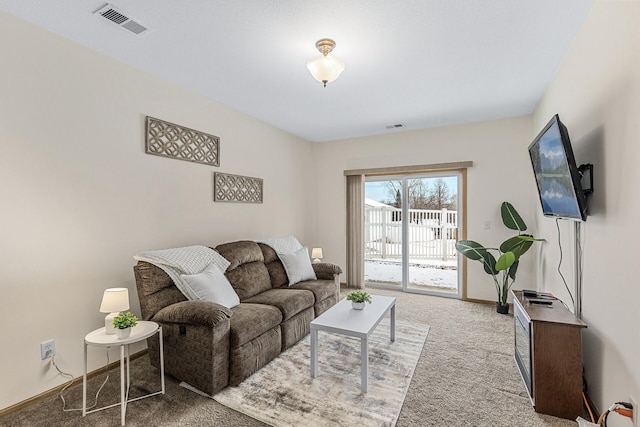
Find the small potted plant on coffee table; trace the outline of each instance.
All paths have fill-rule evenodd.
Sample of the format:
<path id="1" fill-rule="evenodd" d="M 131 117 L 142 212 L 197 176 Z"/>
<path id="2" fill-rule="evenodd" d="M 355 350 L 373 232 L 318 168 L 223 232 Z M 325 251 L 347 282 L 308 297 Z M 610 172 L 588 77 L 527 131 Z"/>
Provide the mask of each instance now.
<path id="1" fill-rule="evenodd" d="M 347 295 L 346 299 L 352 302 L 352 308 L 357 310 L 361 310 L 365 308 L 365 302 L 372 303 L 371 295 L 365 291 L 353 291 L 348 294 Z"/>
<path id="2" fill-rule="evenodd" d="M 124 339 L 129 337 L 131 333 L 131 328 L 137 326 L 138 318 L 130 312 L 122 312 L 114 317 L 113 323 L 118 339 Z"/>

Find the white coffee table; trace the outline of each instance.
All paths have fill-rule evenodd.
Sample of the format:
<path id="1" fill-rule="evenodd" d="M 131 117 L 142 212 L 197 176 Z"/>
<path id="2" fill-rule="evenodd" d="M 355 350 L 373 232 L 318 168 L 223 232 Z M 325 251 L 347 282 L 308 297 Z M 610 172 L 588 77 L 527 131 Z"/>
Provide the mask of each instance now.
<path id="1" fill-rule="evenodd" d="M 165 393 L 163 343 L 162 329 L 157 323 L 149 321 L 139 321 L 137 326 L 133 327 L 131 334 L 128 338 L 122 339 L 118 339 L 115 334 L 106 334 L 105 327 L 100 328 L 91 332 L 85 336 L 84 343 L 84 360 L 82 416 L 98 411 L 117 406 L 121 406 L 121 425 L 125 426 L 125 421 L 127 405 L 130 402 Z M 121 389 L 121 402 L 95 409 L 87 410 L 87 345 L 103 347 L 120 347 L 120 367 Z M 160 377 L 161 383 L 161 390 L 144 395 L 133 399 L 129 399 L 130 377 L 130 362 L 129 345 L 138 342 L 142 341 L 152 336 L 157 333 L 159 336 Z M 126 388 L 125 385 L 125 364 L 126 366 Z"/>
<path id="2" fill-rule="evenodd" d="M 318 374 L 318 331 L 325 331 L 360 338 L 361 342 L 361 392 L 368 393 L 368 338 L 386 314 L 390 312 L 390 341 L 395 342 L 395 310 L 396 298 L 377 295 L 372 295 L 372 304 L 367 304 L 364 310 L 356 310 L 351 307 L 351 302 L 344 299 L 311 322 L 311 377 L 316 378 Z"/>

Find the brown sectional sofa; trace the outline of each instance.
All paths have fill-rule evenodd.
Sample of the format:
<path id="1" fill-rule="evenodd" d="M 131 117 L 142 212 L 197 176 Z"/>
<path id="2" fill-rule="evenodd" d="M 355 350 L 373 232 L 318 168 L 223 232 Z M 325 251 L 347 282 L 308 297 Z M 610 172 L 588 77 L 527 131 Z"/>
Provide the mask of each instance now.
<path id="1" fill-rule="evenodd" d="M 143 319 L 157 322 L 163 327 L 165 372 L 208 394 L 213 394 L 229 385 L 236 385 L 261 368 L 310 332 L 310 321 L 338 302 L 340 267 L 328 263 L 312 264 L 318 280 L 304 281 L 289 287 L 286 272 L 275 251 L 269 246 L 251 241 L 238 241 L 219 245 L 215 249 L 231 263 L 225 274 L 240 299 L 240 304 L 230 309 L 212 302 L 188 301 L 163 270 L 147 262 L 139 261 L 134 270 Z M 157 366 L 159 345 L 157 336 L 148 340 L 151 363 Z"/>

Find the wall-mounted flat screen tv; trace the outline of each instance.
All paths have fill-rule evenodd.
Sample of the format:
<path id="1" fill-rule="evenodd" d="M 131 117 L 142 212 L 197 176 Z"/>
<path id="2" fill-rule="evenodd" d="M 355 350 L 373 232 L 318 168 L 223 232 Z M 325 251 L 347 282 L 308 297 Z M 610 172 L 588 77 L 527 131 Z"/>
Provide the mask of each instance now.
<path id="1" fill-rule="evenodd" d="M 586 221 L 587 213 L 587 201 L 580 182 L 580 174 L 575 161 L 567 129 L 556 114 L 543 129 L 528 147 L 536 181 L 543 212 L 545 216 L 582 221 Z"/>

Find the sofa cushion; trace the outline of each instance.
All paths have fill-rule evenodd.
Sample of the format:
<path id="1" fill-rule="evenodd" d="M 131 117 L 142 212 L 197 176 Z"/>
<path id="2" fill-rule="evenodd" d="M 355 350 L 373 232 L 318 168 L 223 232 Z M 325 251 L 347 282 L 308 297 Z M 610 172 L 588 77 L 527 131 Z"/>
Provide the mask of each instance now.
<path id="1" fill-rule="evenodd" d="M 273 288 L 278 288 L 282 286 L 287 286 L 289 282 L 286 272 L 282 264 L 279 260 L 277 261 L 265 264 L 268 270 L 270 276 L 271 282 Z"/>
<path id="2" fill-rule="evenodd" d="M 263 367 L 281 353 L 281 327 L 277 326 L 241 346 L 230 351 L 230 360 L 229 384 L 233 386 L 237 385 L 245 379 Z"/>
<path id="3" fill-rule="evenodd" d="M 285 270 L 275 250 L 269 246 L 263 243 L 258 243 L 259 246 L 263 253 L 264 261 L 270 275 L 272 287 L 277 288 L 290 283 Z"/>
<path id="4" fill-rule="evenodd" d="M 313 307 L 315 300 L 313 293 L 303 289 L 270 289 L 246 300 L 246 302 L 260 304 L 265 304 L 276 307 L 281 311 L 284 320 L 288 319 L 310 307 Z"/>
<path id="5" fill-rule="evenodd" d="M 260 248 L 262 252 L 265 264 L 271 263 L 275 261 L 280 261 L 276 252 L 272 247 L 264 243 L 257 243 Z"/>
<path id="6" fill-rule="evenodd" d="M 263 262 L 249 262 L 241 265 L 231 271 L 227 271 L 226 276 L 242 302 L 251 297 L 271 288 L 271 282 L 269 273 Z"/>
<path id="7" fill-rule="evenodd" d="M 225 271 L 229 272 L 244 264 L 254 262 L 264 262 L 264 258 L 261 250 L 257 243 L 252 241 L 237 241 L 218 245 L 215 249 L 221 255 L 231 263 Z"/>
<path id="8" fill-rule="evenodd" d="M 310 323 L 313 321 L 315 312 L 314 308 L 309 308 L 297 314 L 291 318 L 282 322 L 281 326 L 282 346 L 282 351 L 283 351 L 290 347 L 310 333 Z"/>
<path id="9" fill-rule="evenodd" d="M 300 282 L 288 288 L 289 289 L 302 289 L 310 291 L 314 294 L 316 304 L 319 302 L 336 295 L 337 291 L 336 285 L 334 281 L 324 280 L 312 280 L 308 281 Z"/>
<path id="10" fill-rule="evenodd" d="M 335 294 L 331 297 L 315 303 L 314 308 L 314 313 L 315 317 L 317 317 L 324 313 L 326 311 L 333 306 L 338 303 L 339 298 L 337 294 Z"/>
<path id="11" fill-rule="evenodd" d="M 282 322 L 283 318 L 279 309 L 273 306 L 261 304 L 245 303 L 241 303 L 233 308 L 230 320 L 230 345 L 231 349 L 237 348 L 259 336 L 271 329 L 276 327 Z"/>

